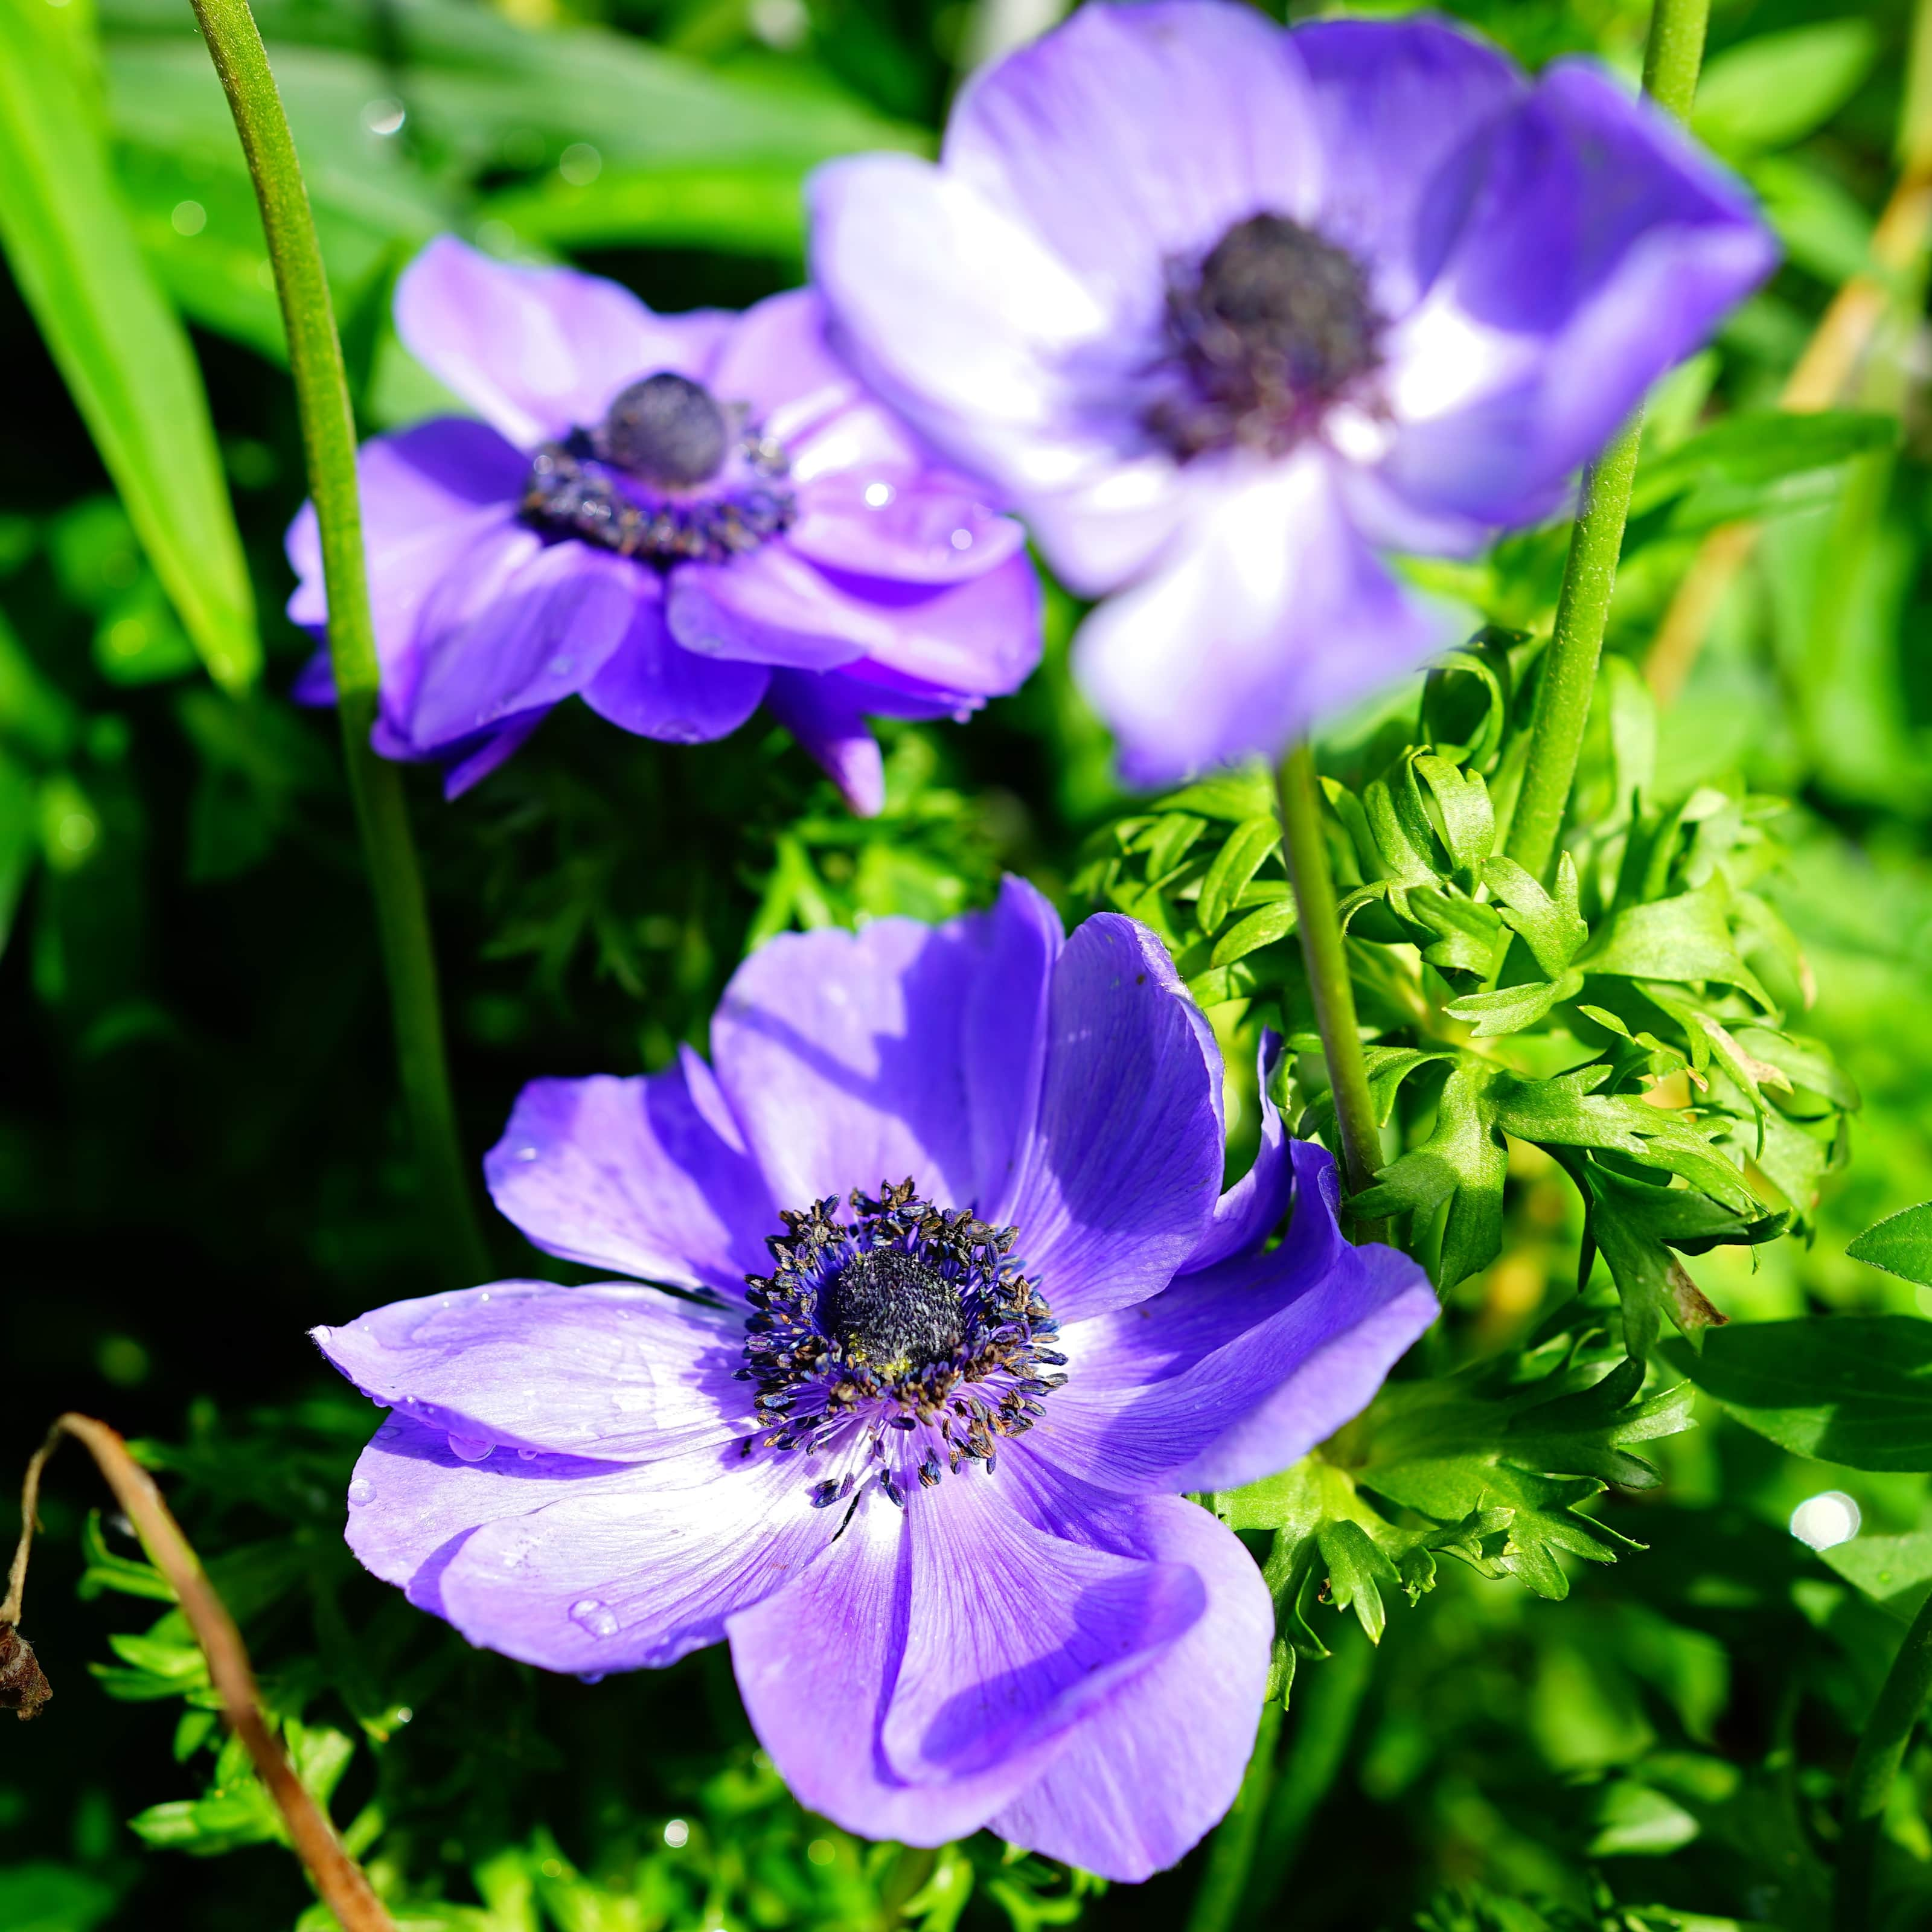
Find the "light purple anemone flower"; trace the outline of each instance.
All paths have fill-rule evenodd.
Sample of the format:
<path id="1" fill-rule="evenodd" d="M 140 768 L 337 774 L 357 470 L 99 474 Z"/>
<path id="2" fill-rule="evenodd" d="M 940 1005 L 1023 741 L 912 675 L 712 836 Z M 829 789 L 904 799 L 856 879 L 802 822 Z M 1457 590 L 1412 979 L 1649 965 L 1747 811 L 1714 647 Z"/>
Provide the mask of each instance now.
<path id="1" fill-rule="evenodd" d="M 1439 20 L 1322 21 L 1286 31 L 1250 8 L 1202 0 L 1096 4 L 970 83 L 952 111 L 940 163 L 875 154 L 830 164 L 814 178 L 813 262 L 840 344 L 878 391 L 949 457 L 988 478 L 1028 520 L 1053 568 L 1081 594 L 1105 598 L 1077 640 L 1076 673 L 1118 739 L 1129 781 L 1151 785 L 1251 754 L 1269 754 L 1448 642 L 1450 614 L 1405 589 L 1384 561 L 1388 551 L 1468 554 L 1497 531 L 1544 518 L 1652 384 L 1771 270 L 1776 249 L 1744 193 L 1660 112 L 1588 62 L 1558 61 L 1532 83 L 1497 50 Z"/>
<path id="2" fill-rule="evenodd" d="M 452 796 L 497 766 L 556 704 L 574 694 L 626 730 L 676 742 L 723 737 L 764 702 L 865 813 L 883 804 L 882 764 L 864 718 L 961 717 L 1022 682 L 1040 656 L 1040 594 L 1018 524 L 988 507 L 985 488 L 944 469 L 826 346 L 819 299 L 806 290 L 775 296 L 746 311 L 657 315 L 618 284 L 566 269 L 508 266 L 446 236 L 431 243 L 399 281 L 394 322 L 406 347 L 482 418 L 441 418 L 364 445 L 359 465 L 370 584 L 382 678 L 375 747 L 386 757 L 440 762 Z M 289 532 L 288 553 L 300 578 L 289 614 L 320 636 L 327 616 L 314 507 L 305 506 Z M 333 701 L 326 655 L 305 673 L 298 696 Z"/>
<path id="3" fill-rule="evenodd" d="M 932 1846 L 981 1827 L 1101 1874 L 1135 1880 L 1179 1858 L 1232 1802 L 1255 1735 L 1274 1631 L 1269 1592 L 1239 1540 L 1181 1492 L 1240 1484 L 1288 1465 L 1359 1412 L 1437 1309 L 1420 1268 L 1396 1250 L 1340 1240 L 1332 1162 L 1316 1145 L 1288 1141 L 1271 1107 L 1252 1171 L 1222 1193 L 1222 1062 L 1212 1035 L 1150 931 L 1118 915 L 1094 916 L 1068 938 L 1036 892 L 1009 880 L 994 908 L 934 928 L 900 920 L 772 940 L 739 969 L 713 1022 L 711 1052 L 650 1077 L 537 1081 L 524 1090 L 486 1169 L 498 1207 L 547 1252 L 671 1288 L 513 1282 L 393 1304 L 315 1336 L 334 1364 L 391 1413 L 354 1472 L 347 1538 L 364 1564 L 477 1642 L 548 1669 L 588 1674 L 659 1665 L 724 1639 L 756 1732 L 802 1802 L 856 1832 Z"/>

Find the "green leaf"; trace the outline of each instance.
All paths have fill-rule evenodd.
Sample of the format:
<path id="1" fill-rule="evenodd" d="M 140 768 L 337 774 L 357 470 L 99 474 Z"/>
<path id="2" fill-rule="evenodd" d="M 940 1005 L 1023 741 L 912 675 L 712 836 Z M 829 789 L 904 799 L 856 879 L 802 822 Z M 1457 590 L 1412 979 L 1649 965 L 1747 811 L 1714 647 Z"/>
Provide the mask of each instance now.
<path id="1" fill-rule="evenodd" d="M 1870 20 L 1850 16 L 1754 37 L 1720 52 L 1706 64 L 1700 79 L 1691 127 L 1700 138 L 1726 154 L 1736 155 L 1786 146 L 1822 125 L 1850 99 L 1863 80 L 1877 52 L 1879 38 Z"/>
<path id="2" fill-rule="evenodd" d="M 1448 759 L 1429 752 L 1415 757 L 1414 770 L 1425 782 L 1441 813 L 1444 838 L 1454 868 L 1472 874 L 1479 872 L 1489 856 L 1495 839 L 1495 815 L 1486 785 L 1479 772 L 1463 771 Z"/>
<path id="3" fill-rule="evenodd" d="M 1448 1004 L 1444 1010 L 1452 1017 L 1472 1024 L 1474 1037 L 1480 1039 L 1500 1036 L 1522 1031 L 1544 1019 L 1554 1006 L 1572 998 L 1582 988 L 1583 975 L 1572 970 L 1554 982 L 1531 982 L 1460 998 Z"/>
<path id="4" fill-rule="evenodd" d="M 1932 1286 L 1932 1202 L 1903 1210 L 1869 1227 L 1849 1244 L 1846 1252 L 1850 1257 L 1922 1286 Z"/>
<path id="5" fill-rule="evenodd" d="M 1278 821 L 1271 812 L 1242 820 L 1220 848 L 1203 880 L 1197 902 L 1197 917 L 1202 932 L 1210 934 L 1216 932 L 1266 860 L 1280 848 L 1280 832 Z"/>
<path id="6" fill-rule="evenodd" d="M 43 0 L 0 0 L 0 34 L 8 50 L 0 65 L 0 236 L 15 277 L 120 494 L 141 542 L 208 671 L 224 686 L 239 690 L 258 676 L 262 660 L 252 592 L 198 370 L 184 332 L 153 281 L 112 178 L 105 147 L 82 92 L 74 50 Z"/>
<path id="7" fill-rule="evenodd" d="M 0 1923 L 10 1932 L 89 1932 L 112 1914 L 117 1903 L 116 1890 L 101 1877 L 50 1862 L 35 1861 L 0 1868 Z"/>
<path id="8" fill-rule="evenodd" d="M 1932 1324 L 1911 1316 L 1828 1316 L 1769 1323 L 1736 1324 L 1709 1335 L 1701 1355 L 1687 1364 L 1694 1379 L 1739 1421 L 1796 1454 L 1856 1468 L 1897 1472 L 1932 1472 Z"/>
<path id="9" fill-rule="evenodd" d="M 1723 494 L 1730 515 L 1741 515 L 1766 500 L 1771 487 L 1789 477 L 1836 467 L 1859 455 L 1896 446 L 1900 434 L 1897 418 L 1879 412 L 1832 411 L 1798 413 L 1770 410 L 1733 413 L 1644 467 L 1633 490 L 1632 514 L 1639 514 L 1693 488 Z"/>
<path id="10" fill-rule="evenodd" d="M 1592 944 L 1576 962 L 1588 973 L 1667 982 L 1717 982 L 1736 986 L 1767 1010 L 1773 1005 L 1769 997 L 1738 954 L 1731 928 L 1731 892 L 1720 874 L 1681 896 L 1628 906 L 1599 929 Z"/>
<path id="11" fill-rule="evenodd" d="M 1567 851 L 1560 860 L 1554 898 L 1519 862 L 1503 855 L 1491 859 L 1483 868 L 1483 880 L 1502 908 L 1501 918 L 1522 937 L 1539 967 L 1552 980 L 1563 974 L 1588 938 L 1588 928 L 1579 914 L 1579 886 L 1575 865 Z"/>
<path id="12" fill-rule="evenodd" d="M 690 164 L 604 170 L 590 183 L 576 186 L 553 173 L 538 188 L 519 188 L 486 198 L 478 206 L 482 218 L 501 221 L 527 244 L 564 250 L 628 246 L 698 248 L 802 262 L 806 242 L 802 184 L 810 164 L 750 161 L 741 164 Z"/>
<path id="13" fill-rule="evenodd" d="M 1264 947 L 1282 941 L 1296 930 L 1298 914 L 1294 900 L 1288 898 L 1261 908 L 1240 920 L 1216 942 L 1209 964 L 1215 968 L 1225 968 Z"/>
<path id="14" fill-rule="evenodd" d="M 1273 783 L 1266 767 L 1256 766 L 1220 773 L 1191 784 L 1161 800 L 1162 808 L 1196 813 L 1212 819 L 1239 823 L 1258 818 L 1273 818 L 1275 808 Z"/>
<path id="15" fill-rule="evenodd" d="M 1498 1128 L 1491 1094 L 1501 1070 L 1474 1055 L 1457 1056 L 1438 1099 L 1436 1123 L 1428 1138 L 1380 1172 L 1375 1185 L 1352 1200 L 1352 1211 L 1365 1218 L 1379 1219 L 1406 1213 L 1427 1216 L 1446 1202 L 1449 1204 L 1436 1270 L 1437 1286 L 1445 1292 L 1486 1265 L 1500 1252 L 1503 1190 L 1508 1164 L 1507 1147 Z"/>
<path id="16" fill-rule="evenodd" d="M 1825 1563 L 1902 1623 L 1910 1623 L 1932 1594 L 1932 1532 L 1922 1530 L 1896 1536 L 1861 1535 L 1819 1552 Z"/>

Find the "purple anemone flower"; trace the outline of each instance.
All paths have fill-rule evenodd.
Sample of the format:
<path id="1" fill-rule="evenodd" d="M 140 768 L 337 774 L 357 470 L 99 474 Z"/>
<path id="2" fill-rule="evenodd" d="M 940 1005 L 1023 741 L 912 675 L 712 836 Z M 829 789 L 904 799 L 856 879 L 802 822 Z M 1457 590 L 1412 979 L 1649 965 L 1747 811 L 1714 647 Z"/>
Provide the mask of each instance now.
<path id="1" fill-rule="evenodd" d="M 482 418 L 441 418 L 365 445 L 358 469 L 382 691 L 374 744 L 386 757 L 438 761 L 452 796 L 500 764 L 556 704 L 574 694 L 611 722 L 648 738 L 694 742 L 729 734 L 763 701 L 831 774 L 856 811 L 876 813 L 884 800 L 881 760 L 864 718 L 962 717 L 1023 681 L 1040 655 L 1040 595 L 1018 525 L 988 506 L 986 489 L 944 469 L 826 346 L 819 299 L 805 290 L 776 296 L 745 312 L 656 315 L 617 284 L 566 269 L 507 266 L 446 236 L 432 242 L 400 280 L 394 320 L 404 345 Z M 306 505 L 289 532 L 288 552 L 301 580 L 288 608 L 293 620 L 322 635 L 327 616 L 314 512 Z M 326 655 L 305 673 L 298 696 L 333 701 Z"/>
<path id="2" fill-rule="evenodd" d="M 1288 30 L 1220 0 L 1161 0 L 1132 7 L 1096 4 L 968 85 L 951 116 L 940 161 L 874 154 L 829 164 L 814 178 L 813 262 L 840 348 L 938 450 L 990 480 L 1029 521 L 1049 562 L 1071 587 L 1102 602 L 1077 640 L 1076 673 L 1120 743 L 1124 775 L 1149 786 L 1286 743 L 1448 642 L 1451 614 L 1412 594 L 1388 568 L 1386 552 L 1470 554 L 1498 530 L 1546 517 L 1654 380 L 1693 348 L 1774 264 L 1775 246 L 1743 193 L 1660 112 L 1589 63 L 1559 61 L 1533 83 L 1494 48 L 1438 20 L 1322 21 Z"/>
<path id="3" fill-rule="evenodd" d="M 538 1081 L 525 1089 L 486 1169 L 497 1205 L 547 1252 L 669 1287 L 515 1282 L 399 1303 L 315 1336 L 334 1364 L 391 1413 L 358 1462 L 350 1490 L 349 1542 L 365 1565 L 477 1642 L 546 1668 L 587 1674 L 663 1664 L 726 1639 L 752 1725 L 800 1801 L 854 1832 L 931 1846 L 989 1825 L 1012 1840 L 1115 1878 L 1136 1880 L 1180 1858 L 1232 1802 L 1256 1730 L 1274 1626 L 1268 1591 L 1238 1538 L 1180 1492 L 1237 1485 L 1287 1466 L 1359 1412 L 1437 1309 L 1417 1264 L 1394 1250 L 1340 1240 L 1332 1162 L 1268 1111 L 1254 1168 L 1223 1193 L 1220 1054 L 1154 934 L 1126 917 L 1096 915 L 1068 938 L 1036 892 L 1009 880 L 994 908 L 934 928 L 900 920 L 772 940 L 739 969 L 712 1022 L 712 1053 L 645 1078 Z"/>

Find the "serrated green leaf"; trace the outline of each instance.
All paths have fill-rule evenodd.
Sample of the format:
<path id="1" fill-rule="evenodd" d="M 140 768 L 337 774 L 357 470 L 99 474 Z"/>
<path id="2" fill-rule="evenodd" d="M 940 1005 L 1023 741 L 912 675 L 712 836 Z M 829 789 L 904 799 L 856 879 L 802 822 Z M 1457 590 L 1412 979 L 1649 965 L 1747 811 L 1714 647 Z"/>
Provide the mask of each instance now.
<path id="1" fill-rule="evenodd" d="M 1856 1237 L 1846 1247 L 1847 1256 L 1922 1286 L 1932 1286 L 1932 1202 L 1903 1210 L 1874 1224 Z"/>
<path id="2" fill-rule="evenodd" d="M 1483 868 L 1484 882 L 1501 908 L 1500 917 L 1522 937 L 1544 974 L 1553 980 L 1562 974 L 1587 941 L 1589 930 L 1579 914 L 1579 885 L 1574 862 L 1566 851 L 1559 863 L 1554 898 L 1517 862 L 1503 855 L 1491 859 Z"/>
<path id="3" fill-rule="evenodd" d="M 1448 1004 L 1444 1010 L 1452 1017 L 1472 1025 L 1475 1039 L 1501 1036 L 1520 1032 L 1543 1020 L 1556 1005 L 1574 997 L 1583 986 L 1583 974 L 1572 969 L 1553 982 L 1532 982 L 1496 989 L 1490 992 L 1463 996 Z"/>
<path id="4" fill-rule="evenodd" d="M 112 178 L 105 142 L 82 92 L 69 37 L 40 0 L 0 0 L 0 33 L 8 48 L 0 76 L 0 234 L 14 274 L 97 446 L 144 548 L 211 675 L 229 688 L 244 688 L 259 675 L 262 660 L 251 585 L 223 475 L 205 392 L 184 329 L 154 284 Z"/>
<path id="5" fill-rule="evenodd" d="M 1266 768 L 1257 766 L 1220 773 L 1191 784 L 1161 800 L 1162 809 L 1196 813 L 1210 819 L 1240 823 L 1258 818 L 1272 818 L 1276 807 L 1272 778 Z"/>
<path id="6" fill-rule="evenodd" d="M 1328 1571 L 1330 1599 L 1338 1610 L 1353 1609 L 1364 1630 L 1372 1642 L 1379 1643 L 1388 1618 L 1382 1592 L 1402 1588 L 1402 1580 L 1394 1564 L 1379 1549 L 1358 1521 L 1344 1519 L 1322 1523 L 1316 1532 L 1317 1546 Z"/>
<path id="7" fill-rule="evenodd" d="M 1828 1316 L 1768 1323 L 1736 1324 L 1709 1335 L 1701 1355 L 1686 1360 L 1692 1378 L 1740 1422 L 1797 1454 L 1857 1468 L 1900 1472 L 1932 1472 L 1932 1324 L 1910 1316 Z"/>
<path id="8" fill-rule="evenodd" d="M 1445 842 L 1454 868 L 1472 874 L 1479 872 L 1490 854 L 1495 837 L 1495 815 L 1486 785 L 1479 772 L 1463 771 L 1447 758 L 1427 752 L 1418 754 L 1414 760 L 1415 770 L 1426 784 L 1441 813 Z"/>
<path id="9" fill-rule="evenodd" d="M 1501 1070 L 1472 1054 L 1456 1057 L 1438 1100 L 1436 1123 L 1428 1138 L 1378 1173 L 1375 1185 L 1351 1201 L 1352 1211 L 1365 1218 L 1381 1219 L 1404 1213 L 1427 1215 L 1448 1202 L 1437 1270 L 1437 1284 L 1444 1292 L 1493 1260 L 1501 1246 L 1502 1193 L 1508 1165 L 1508 1149 L 1497 1127 L 1490 1094 Z"/>
<path id="10" fill-rule="evenodd" d="M 1423 958 L 1439 970 L 1468 972 L 1486 979 L 1496 966 L 1508 933 L 1495 907 L 1455 894 L 1420 886 L 1411 889 L 1406 896 L 1409 919 L 1435 938 L 1423 948 Z"/>
<path id="11" fill-rule="evenodd" d="M 1280 847 L 1280 825 L 1272 813 L 1240 821 L 1217 853 L 1202 884 L 1196 913 L 1202 932 L 1214 934 L 1266 860 Z"/>
<path id="12" fill-rule="evenodd" d="M 1682 982 L 1716 981 L 1737 986 L 1767 1010 L 1773 1003 L 1738 953 L 1729 918 L 1731 896 L 1721 877 L 1715 877 L 1689 892 L 1625 908 L 1598 929 L 1594 942 L 1576 962 L 1591 974 L 1625 976 L 1646 981 Z"/>

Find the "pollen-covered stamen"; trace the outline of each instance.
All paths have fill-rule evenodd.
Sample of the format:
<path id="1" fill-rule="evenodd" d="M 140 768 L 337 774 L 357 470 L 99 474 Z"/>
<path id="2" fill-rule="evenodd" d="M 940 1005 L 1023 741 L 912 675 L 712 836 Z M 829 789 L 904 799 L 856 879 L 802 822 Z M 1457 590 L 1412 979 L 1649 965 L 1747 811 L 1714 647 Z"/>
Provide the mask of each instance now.
<path id="1" fill-rule="evenodd" d="M 722 562 L 752 550 L 790 526 L 796 512 L 784 448 L 747 420 L 743 406 L 721 404 L 704 386 L 672 371 L 658 371 L 629 385 L 613 400 L 599 424 L 539 447 L 533 458 L 520 508 L 525 521 L 556 537 L 572 536 L 662 568 L 681 562 Z"/>
<path id="2" fill-rule="evenodd" d="M 999 1439 L 1024 1433 L 1044 1412 L 1036 1398 L 1060 1384 L 1064 1358 L 1043 1346 L 1058 1330 L 1037 1284 L 1010 1256 L 1016 1231 L 991 1227 L 964 1210 L 940 1210 L 915 1196 L 910 1178 L 872 1198 L 854 1191 L 852 1220 L 839 1222 L 836 1196 L 782 1216 L 787 1232 L 768 1241 L 776 1263 L 772 1276 L 749 1278 L 745 1378 L 756 1382 L 758 1429 L 743 1450 L 800 1451 L 812 1474 L 811 1499 L 822 1507 L 848 1498 L 872 1481 L 895 1504 L 974 1461 L 993 1471 Z"/>
<path id="3" fill-rule="evenodd" d="M 1170 262 L 1165 319 L 1169 348 L 1161 370 L 1172 378 L 1144 412 L 1145 425 L 1184 461 L 1208 451 L 1243 446 L 1279 456 L 1310 433 L 1330 407 L 1360 388 L 1380 366 L 1383 320 L 1375 308 L 1363 267 L 1353 255 L 1288 217 L 1262 213 L 1234 225 L 1198 262 Z"/>

